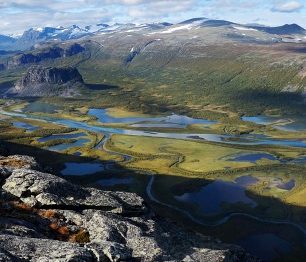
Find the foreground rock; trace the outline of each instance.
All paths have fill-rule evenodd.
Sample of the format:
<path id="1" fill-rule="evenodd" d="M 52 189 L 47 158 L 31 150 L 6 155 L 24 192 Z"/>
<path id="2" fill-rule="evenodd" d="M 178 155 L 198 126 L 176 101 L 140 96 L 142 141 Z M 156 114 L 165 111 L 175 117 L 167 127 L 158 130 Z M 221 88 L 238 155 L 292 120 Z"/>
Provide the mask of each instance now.
<path id="1" fill-rule="evenodd" d="M 76 68 L 59 68 L 51 67 L 31 66 L 28 70 L 24 76 L 16 83 L 14 87 L 9 89 L 6 93 L 6 95 L 23 96 L 35 96 L 39 97 L 46 96 L 57 96 L 59 95 L 68 97 L 78 95 L 78 88 L 83 85 L 83 81 L 82 77 Z"/>
<path id="2" fill-rule="evenodd" d="M 0 158 L 5 165 L 0 168 L 2 189 L 1 188 L 0 225 L 0 261 L 257 261 L 256 259 L 248 255 L 239 247 L 223 244 L 211 238 L 185 230 L 168 221 L 151 215 L 142 198 L 132 193 L 103 191 L 92 188 L 84 188 L 73 184 L 61 178 L 34 170 L 38 166 L 32 158 L 17 156 L 12 156 L 8 158 Z M 23 167 L 17 166 L 21 159 L 25 162 Z"/>

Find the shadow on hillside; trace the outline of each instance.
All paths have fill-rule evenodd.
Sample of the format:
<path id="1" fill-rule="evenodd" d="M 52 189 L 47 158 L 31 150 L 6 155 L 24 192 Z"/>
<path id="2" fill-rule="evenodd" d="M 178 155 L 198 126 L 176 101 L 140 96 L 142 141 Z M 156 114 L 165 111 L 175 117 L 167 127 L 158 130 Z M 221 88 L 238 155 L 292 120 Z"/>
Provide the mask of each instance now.
<path id="1" fill-rule="evenodd" d="M 286 49 L 286 51 L 297 53 L 305 54 L 306 52 L 306 46 L 305 44 L 301 44 L 299 45 L 287 46 Z"/>
<path id="2" fill-rule="evenodd" d="M 157 212 L 156 220 L 160 221 L 160 230 L 167 232 L 175 237 L 171 240 L 166 241 L 162 234 L 148 233 L 150 237 L 154 237 L 160 248 L 164 250 L 169 250 L 169 245 L 176 245 L 175 241 L 178 241 L 175 236 L 177 233 L 174 228 L 168 227 L 163 218 L 159 214 L 188 228 L 202 233 L 208 235 L 215 236 L 229 243 L 239 243 L 240 240 L 257 233 L 271 234 L 275 234 L 293 245 L 292 252 L 288 255 L 281 254 L 278 261 L 298 261 L 304 257 L 306 251 L 303 246 L 305 239 L 305 234 L 294 227 L 289 225 L 279 225 L 260 222 L 250 218 L 242 217 L 235 217 L 228 220 L 228 222 L 216 227 L 209 227 L 197 224 L 182 212 L 171 208 L 169 206 L 151 201 L 151 208 Z M 54 171 L 54 174 L 58 174 L 63 167 L 62 165 L 54 165 L 60 159 L 62 163 L 66 161 L 73 162 L 84 162 L 96 160 L 92 158 L 69 155 L 61 153 L 49 151 L 25 145 L 21 145 L 5 141 L 1 141 L 0 148 L 0 154 L 5 155 L 20 154 L 29 155 L 35 157 L 44 170 L 52 173 L 50 170 Z M 141 180 L 149 176 L 135 170 L 127 169 L 118 163 L 112 166 L 113 170 L 80 177 L 70 176 L 70 180 L 76 183 L 93 186 L 95 182 L 102 178 L 125 174 Z M 265 203 L 265 208 L 270 208 L 274 206 L 280 206 L 285 210 L 295 210 L 295 214 L 298 214 L 301 221 L 306 222 L 306 209 L 299 206 L 290 206 L 276 198 L 263 196 L 248 192 L 248 196 L 259 202 Z M 170 176 L 166 174 L 162 176 L 171 185 L 179 184 L 182 185 L 190 183 L 192 179 L 178 176 Z M 191 255 L 195 247 L 204 248 L 211 248 L 211 241 L 204 243 L 195 243 L 188 239 L 184 239 L 184 245 Z M 182 193 L 182 186 L 179 188 L 170 188 L 170 190 Z M 155 193 L 159 190 L 153 186 L 153 194 L 156 199 L 160 197 Z M 210 182 L 204 179 L 199 179 L 201 186 Z M 118 187 L 103 187 L 103 189 L 112 190 L 118 190 Z M 181 260 L 188 254 L 177 254 Z M 146 199 L 149 200 L 145 195 L 146 191 L 144 187 L 142 190 Z M 190 190 L 187 185 L 186 191 Z M 130 189 L 122 187 L 128 191 Z M 107 162 L 100 161 L 102 164 Z"/>
<path id="3" fill-rule="evenodd" d="M 260 113 L 264 110 L 277 108 L 283 111 L 281 113 L 287 113 L 285 112 L 301 114 L 305 112 L 306 108 L 305 98 L 301 94 L 293 92 L 286 91 L 280 92 L 275 92 L 264 89 L 258 90 L 241 90 L 233 94 L 228 95 L 232 101 L 238 108 L 241 107 L 245 108 L 245 110 L 256 113 Z M 240 102 L 243 101 L 243 103 Z"/>
<path id="4" fill-rule="evenodd" d="M 2 95 L 4 93 L 10 88 L 14 85 L 14 81 L 8 81 L 0 83 L 0 95 Z"/>
<path id="5" fill-rule="evenodd" d="M 99 91 L 103 90 L 118 89 L 119 87 L 114 85 L 100 84 L 87 84 L 85 85 L 88 89 L 93 90 Z"/>

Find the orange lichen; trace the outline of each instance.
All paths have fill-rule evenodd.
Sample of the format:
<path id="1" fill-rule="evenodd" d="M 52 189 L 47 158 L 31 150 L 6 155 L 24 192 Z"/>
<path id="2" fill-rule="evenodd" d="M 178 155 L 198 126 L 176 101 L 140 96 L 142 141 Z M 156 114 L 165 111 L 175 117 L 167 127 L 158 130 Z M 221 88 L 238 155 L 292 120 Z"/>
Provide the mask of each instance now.
<path id="1" fill-rule="evenodd" d="M 41 210 L 37 213 L 42 217 L 51 219 L 49 218 L 55 218 L 57 214 L 54 210 Z"/>
<path id="2" fill-rule="evenodd" d="M 4 166 L 7 167 L 7 166 L 15 168 L 22 168 L 26 165 L 28 164 L 24 161 L 19 159 L 0 159 L 0 166 Z"/>
<path id="3" fill-rule="evenodd" d="M 34 212 L 35 210 L 34 208 L 22 202 L 12 202 L 12 205 L 16 208 L 20 210 L 30 212 Z"/>
<path id="4" fill-rule="evenodd" d="M 64 235 L 69 235 L 70 231 L 69 231 L 68 227 L 64 226 L 62 226 L 58 228 L 57 231 L 59 234 Z"/>
<path id="5" fill-rule="evenodd" d="M 90 237 L 89 232 L 84 229 L 81 229 L 78 233 L 71 235 L 69 239 L 70 242 L 85 243 L 91 242 L 90 241 Z"/>
<path id="6" fill-rule="evenodd" d="M 54 222 L 50 224 L 49 227 L 54 230 L 58 230 L 59 227 L 57 223 Z"/>

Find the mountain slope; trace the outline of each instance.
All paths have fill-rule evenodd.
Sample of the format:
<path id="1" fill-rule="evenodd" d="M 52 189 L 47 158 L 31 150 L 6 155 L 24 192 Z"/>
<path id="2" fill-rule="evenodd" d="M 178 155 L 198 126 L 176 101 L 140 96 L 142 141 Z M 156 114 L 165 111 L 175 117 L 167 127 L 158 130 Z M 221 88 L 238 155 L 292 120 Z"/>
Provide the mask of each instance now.
<path id="1" fill-rule="evenodd" d="M 3 35 L 0 35 L 0 50 L 8 50 L 15 49 L 14 44 L 15 46 L 16 40 L 15 38 Z"/>

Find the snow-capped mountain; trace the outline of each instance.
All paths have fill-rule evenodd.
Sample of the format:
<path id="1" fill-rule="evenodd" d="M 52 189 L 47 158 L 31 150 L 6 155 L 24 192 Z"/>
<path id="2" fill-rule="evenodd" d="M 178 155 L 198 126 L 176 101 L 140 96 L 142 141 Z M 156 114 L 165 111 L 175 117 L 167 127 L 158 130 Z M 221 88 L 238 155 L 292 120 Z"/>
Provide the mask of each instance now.
<path id="1" fill-rule="evenodd" d="M 0 35 L 0 50 L 23 50 L 28 49 L 38 43 L 42 43 L 48 41 L 55 41 L 57 42 L 64 41 L 97 35 L 103 35 L 111 33 L 124 33 L 129 37 L 134 34 L 142 34 L 147 36 L 154 35 L 166 35 L 186 32 L 190 32 L 191 36 L 196 29 L 210 27 L 219 29 L 217 30 L 223 30 L 224 34 L 232 38 L 249 41 L 253 39 L 261 40 L 272 39 L 277 39 L 277 41 L 290 41 L 297 42 L 304 41 L 306 34 L 306 30 L 298 25 L 294 24 L 288 25 L 288 24 L 276 27 L 272 27 L 260 25 L 254 25 L 248 24 L 244 25 L 224 20 L 214 20 L 203 17 L 198 18 L 194 18 L 175 24 L 164 22 L 156 23 L 138 24 L 128 23 L 126 24 L 118 23 L 111 25 L 101 23 L 99 24 L 82 27 L 75 25 L 67 27 L 60 26 L 56 27 L 32 28 L 26 31 L 21 35 L 8 36 Z M 258 32 L 256 36 L 254 32 Z"/>
<path id="2" fill-rule="evenodd" d="M 55 27 L 35 28 L 37 29 L 32 28 L 24 32 L 22 36 L 21 35 L 20 40 L 30 41 L 35 40 L 51 40 L 49 39 L 58 40 L 65 40 L 79 38 L 83 36 L 88 35 L 88 31 L 77 26 L 78 25 L 74 25 L 66 28 L 64 27 Z"/>
<path id="3" fill-rule="evenodd" d="M 22 50 L 27 49 L 36 44 L 41 42 L 48 41 L 64 41 L 72 39 L 78 39 L 85 36 L 92 34 L 89 30 L 84 29 L 76 25 L 73 25 L 69 27 L 64 27 L 60 26 L 56 27 L 32 28 L 26 31 L 20 36 L 10 37 L 11 44 L 9 47 L 5 48 L 7 40 L 0 39 L 0 49 Z"/>
<path id="4" fill-rule="evenodd" d="M 101 24 L 91 25 L 85 26 L 84 30 L 85 29 L 88 32 L 94 33 L 98 31 L 107 29 L 110 26 L 107 24 L 99 23 Z"/>

